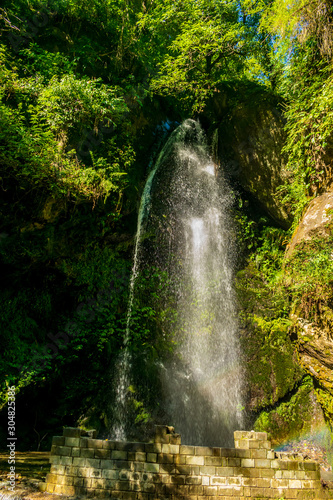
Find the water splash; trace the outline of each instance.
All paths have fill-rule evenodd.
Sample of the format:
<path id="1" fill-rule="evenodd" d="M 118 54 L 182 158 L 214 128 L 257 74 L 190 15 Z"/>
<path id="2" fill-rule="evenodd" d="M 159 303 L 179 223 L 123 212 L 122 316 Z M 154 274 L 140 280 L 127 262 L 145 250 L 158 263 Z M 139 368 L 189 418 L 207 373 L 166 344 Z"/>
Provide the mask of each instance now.
<path id="1" fill-rule="evenodd" d="M 175 327 L 175 339 L 177 346 L 173 355 L 161 364 L 161 376 L 164 393 L 164 408 L 169 420 L 182 435 L 183 443 L 219 446 L 232 445 L 233 430 L 243 427 L 242 414 L 242 370 L 240 364 L 236 302 L 233 287 L 235 251 L 234 230 L 230 213 L 232 202 L 231 191 L 220 172 L 219 176 L 209 156 L 203 132 L 199 124 L 192 120 L 187 120 L 172 133 L 147 181 L 142 198 L 139 213 L 128 309 L 124 347 L 116 368 L 117 378 L 114 383 L 117 388 L 113 434 L 116 439 L 126 439 L 127 417 L 127 393 L 131 377 L 131 357 L 129 349 L 130 331 L 136 280 L 143 266 L 152 265 L 167 273 L 172 286 L 171 294 L 175 297 L 178 321 Z M 145 233 L 154 235 L 153 241 L 143 238 Z"/>
<path id="2" fill-rule="evenodd" d="M 233 431 L 243 427 L 242 404 L 242 369 L 240 365 L 240 349 L 238 339 L 238 326 L 235 294 L 233 289 L 235 250 L 235 239 L 231 214 L 232 198 L 231 191 L 221 173 L 217 176 L 216 168 L 210 159 L 203 132 L 199 124 L 192 120 L 186 120 L 180 127 L 176 138 L 157 175 L 156 187 L 152 196 L 151 219 L 159 222 L 155 228 L 156 248 L 156 261 L 163 267 L 163 260 L 168 262 L 168 271 L 172 281 L 177 302 L 178 321 L 176 338 L 177 347 L 173 357 L 163 364 L 162 375 L 165 397 L 165 407 L 171 422 L 182 435 L 183 441 L 189 444 L 218 445 L 233 445 Z M 168 248 L 169 256 L 163 256 L 164 248 Z"/>

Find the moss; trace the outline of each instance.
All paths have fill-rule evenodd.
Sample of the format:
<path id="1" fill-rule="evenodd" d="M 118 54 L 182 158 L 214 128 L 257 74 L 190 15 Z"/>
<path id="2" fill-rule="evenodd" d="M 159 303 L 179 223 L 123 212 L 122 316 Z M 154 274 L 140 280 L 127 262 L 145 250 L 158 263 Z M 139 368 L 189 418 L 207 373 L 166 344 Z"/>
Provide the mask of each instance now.
<path id="1" fill-rule="evenodd" d="M 326 420 L 331 423 L 333 420 L 333 395 L 329 392 L 321 388 L 317 388 L 315 391 L 317 399 L 323 410 Z"/>
<path id="2" fill-rule="evenodd" d="M 301 242 L 288 260 L 285 265 L 285 274 L 284 279 L 289 292 L 292 298 L 292 306 L 293 312 L 307 320 L 316 322 L 318 326 L 331 328 L 333 324 L 333 311 L 331 306 L 333 302 L 333 261 L 332 256 L 333 236 L 317 237 Z"/>
<path id="3" fill-rule="evenodd" d="M 240 301 L 242 306 L 241 317 L 242 322 L 241 341 L 246 362 L 249 393 L 248 410 L 257 411 L 266 406 L 274 404 L 288 393 L 302 377 L 302 369 L 298 366 L 294 346 L 289 335 L 289 328 L 291 323 L 288 317 L 288 305 L 282 291 L 269 285 L 263 274 L 257 269 L 252 261 L 246 269 L 238 273 L 237 286 Z"/>
<path id="4" fill-rule="evenodd" d="M 311 376 L 305 376 L 296 393 L 291 396 L 288 400 L 279 404 L 273 409 L 261 412 L 254 425 L 254 430 L 268 432 L 271 434 L 273 443 L 277 444 L 289 439 L 295 438 L 304 433 L 310 431 L 313 417 L 313 384 Z"/>

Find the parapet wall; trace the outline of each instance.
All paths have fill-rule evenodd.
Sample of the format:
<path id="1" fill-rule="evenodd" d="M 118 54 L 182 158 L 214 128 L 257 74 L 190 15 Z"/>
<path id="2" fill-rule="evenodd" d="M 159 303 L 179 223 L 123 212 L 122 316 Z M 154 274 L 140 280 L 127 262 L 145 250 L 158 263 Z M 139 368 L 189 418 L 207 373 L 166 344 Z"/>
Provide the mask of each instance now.
<path id="1" fill-rule="evenodd" d="M 49 493 L 129 500 L 158 500 L 171 499 L 202 500 L 227 497 L 265 499 L 314 499 L 331 498 L 330 494 L 321 486 L 319 466 L 315 463 L 304 459 L 302 455 L 295 455 L 273 452 L 266 433 L 238 431 L 234 432 L 235 442 L 235 449 L 181 445 L 181 436 L 175 433 L 172 427 L 156 426 L 155 442 L 145 443 L 119 442 L 94 439 L 82 436 L 82 430 L 74 428 L 65 428 L 62 437 L 54 437 L 51 452 L 51 470 L 46 479 L 45 491 Z"/>

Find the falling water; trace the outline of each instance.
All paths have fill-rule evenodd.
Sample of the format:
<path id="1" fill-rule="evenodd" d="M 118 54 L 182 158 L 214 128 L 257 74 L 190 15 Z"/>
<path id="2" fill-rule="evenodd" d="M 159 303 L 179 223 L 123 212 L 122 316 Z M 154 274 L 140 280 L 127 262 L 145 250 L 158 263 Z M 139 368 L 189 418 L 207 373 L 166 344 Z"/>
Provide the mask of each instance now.
<path id="1" fill-rule="evenodd" d="M 186 120 L 172 139 L 172 147 L 159 169 L 152 195 L 151 220 L 158 220 L 158 227 L 155 222 L 156 260 L 160 266 L 167 262 L 167 269 L 173 283 L 173 290 L 176 297 L 178 322 L 175 337 L 177 344 L 173 357 L 162 364 L 162 375 L 165 397 L 165 407 L 171 422 L 182 435 L 183 442 L 190 444 L 215 445 L 232 445 L 233 431 L 243 426 L 242 409 L 242 379 L 235 293 L 233 288 L 235 251 L 235 237 L 231 213 L 232 193 L 224 178 L 210 159 L 204 135 L 198 123 L 192 120 Z M 168 257 L 164 254 L 168 247 Z"/>
<path id="2" fill-rule="evenodd" d="M 183 442 L 189 444 L 216 445 L 232 445 L 232 431 L 243 426 L 242 415 L 242 371 L 240 365 L 240 351 L 238 341 L 238 326 L 233 285 L 235 252 L 235 239 L 231 214 L 232 198 L 231 191 L 225 180 L 211 160 L 200 124 L 192 120 L 186 120 L 170 137 L 147 181 L 142 198 L 139 214 L 124 347 L 117 366 L 115 423 L 113 434 L 116 439 L 126 439 L 126 411 L 127 389 L 130 384 L 131 358 L 128 346 L 136 278 L 144 266 L 152 266 L 167 273 L 171 287 L 168 291 L 172 297 L 177 319 L 173 333 L 176 347 L 172 355 L 161 363 L 161 376 L 164 400 L 163 404 L 168 420 L 182 435 Z M 154 234 L 153 238 L 142 238 L 144 234 Z"/>
<path id="3" fill-rule="evenodd" d="M 151 198 L 151 190 L 154 177 L 160 163 L 169 152 L 169 140 L 162 150 L 156 162 L 147 179 L 141 199 L 138 215 L 137 228 L 135 239 L 134 257 L 129 289 L 129 299 L 127 311 L 126 326 L 123 344 L 123 348 L 116 363 L 115 370 L 115 379 L 113 383 L 116 391 L 113 412 L 113 423 L 111 431 L 112 438 L 121 441 L 126 439 L 126 428 L 128 423 L 127 406 L 127 401 L 128 389 L 131 383 L 131 367 L 132 361 L 129 347 L 131 319 L 133 310 L 133 305 L 135 289 L 135 284 L 139 273 L 141 258 L 140 249 L 141 251 L 141 240 L 150 210 Z M 166 129 L 169 130 L 169 125 L 166 121 Z"/>

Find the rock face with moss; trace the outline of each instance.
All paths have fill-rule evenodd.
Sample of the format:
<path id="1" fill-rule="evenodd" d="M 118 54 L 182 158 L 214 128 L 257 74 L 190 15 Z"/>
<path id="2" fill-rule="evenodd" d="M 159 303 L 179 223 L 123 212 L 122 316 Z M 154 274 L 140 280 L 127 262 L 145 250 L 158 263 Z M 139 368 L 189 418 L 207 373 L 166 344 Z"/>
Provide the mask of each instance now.
<path id="1" fill-rule="evenodd" d="M 311 202 L 298 227 L 287 250 L 285 262 L 285 279 L 292 301 L 292 313 L 291 318 L 293 322 L 292 332 L 296 340 L 299 363 L 302 367 L 314 380 L 315 392 L 327 419 L 331 420 L 333 416 L 333 342 L 332 338 L 333 316 L 333 260 L 332 256 L 333 234 L 333 192 L 328 192 L 316 198 Z"/>
<path id="2" fill-rule="evenodd" d="M 227 118 L 223 120 L 218 129 L 218 155 L 230 176 L 240 183 L 243 189 L 252 194 L 269 214 L 276 221 L 283 227 L 288 228 L 291 223 L 291 216 L 286 207 L 279 199 L 277 195 L 278 188 L 283 182 L 285 160 L 281 151 L 285 140 L 282 116 L 274 106 L 268 103 L 259 102 L 249 105 L 236 107 Z"/>

